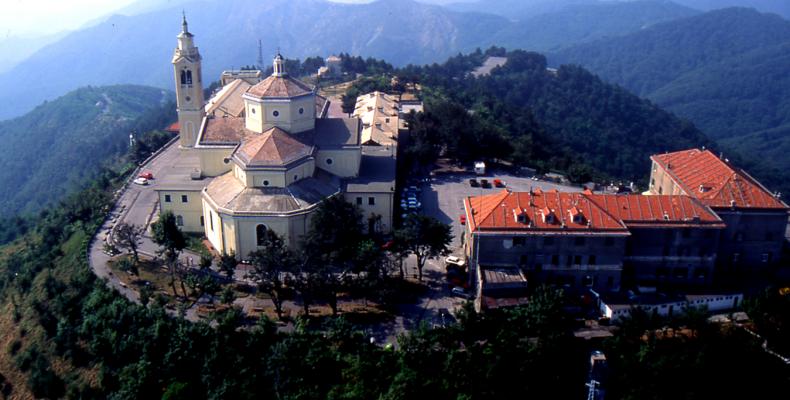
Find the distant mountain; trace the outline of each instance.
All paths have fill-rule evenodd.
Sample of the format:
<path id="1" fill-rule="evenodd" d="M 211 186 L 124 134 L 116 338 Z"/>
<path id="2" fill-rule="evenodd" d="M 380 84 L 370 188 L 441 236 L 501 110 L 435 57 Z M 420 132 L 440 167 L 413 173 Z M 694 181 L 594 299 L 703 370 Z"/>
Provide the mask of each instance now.
<path id="1" fill-rule="evenodd" d="M 170 102 L 171 94 L 161 89 L 139 86 L 124 85 L 105 87 L 87 87 L 76 90 L 53 101 L 46 102 L 22 117 L 0 122 L 0 140 L 3 144 L 0 148 L 0 217 L 11 216 L 21 212 L 35 212 L 56 201 L 85 184 L 111 156 L 125 152 L 128 146 L 130 130 L 154 128 L 140 125 L 140 118 L 158 110 Z"/>
<path id="2" fill-rule="evenodd" d="M 672 0 L 679 4 L 705 11 L 724 8 L 735 7 L 751 7 L 763 12 L 769 12 L 779 14 L 786 18 L 790 18 L 790 3 L 786 0 Z"/>
<path id="3" fill-rule="evenodd" d="M 458 11 L 464 11 L 485 12 L 503 16 L 514 19 L 522 19 L 564 10 L 570 6 L 597 4 L 605 4 L 633 2 L 633 0 L 480 0 L 476 1 L 463 1 L 447 4 L 448 8 Z M 751 7 L 763 12 L 772 12 L 790 19 L 790 2 L 784 0 L 660 0 L 664 3 L 673 3 L 698 10 L 705 11 L 733 7 Z M 434 2 L 430 0 L 422 0 L 428 2 Z"/>
<path id="4" fill-rule="evenodd" d="M 522 19 L 555 12 L 560 11 L 570 6 L 597 4 L 602 3 L 598 0 L 478 0 L 452 3 L 445 5 L 450 9 L 466 12 L 484 12 L 503 16 L 513 19 Z"/>
<path id="5" fill-rule="evenodd" d="M 40 49 L 48 44 L 53 43 L 66 35 L 66 32 L 41 36 L 8 36 L 4 38 L 0 38 L 0 73 L 4 72 L 11 69 L 17 64 L 33 54 Z"/>
<path id="6" fill-rule="evenodd" d="M 659 23 L 687 17 L 698 14 L 695 10 L 666 1 L 641 0 L 625 2 L 607 2 L 585 1 L 578 4 L 566 5 L 559 10 L 551 13 L 529 17 L 507 27 L 492 35 L 491 43 L 509 48 L 520 48 L 537 51 L 547 51 L 609 37 L 619 36 L 638 31 Z"/>
<path id="7" fill-rule="evenodd" d="M 204 75 L 206 81 L 214 80 L 223 69 L 254 64 L 257 58 L 257 40 L 261 38 L 266 62 L 278 47 L 290 58 L 325 55 L 341 52 L 384 59 L 396 65 L 441 62 L 453 55 L 496 44 L 541 51 L 597 38 L 624 34 L 658 22 L 689 15 L 690 10 L 659 1 L 591 6 L 574 11 L 573 7 L 541 19 L 515 21 L 489 14 L 450 11 L 446 8 L 404 0 L 383 0 L 368 4 L 342 4 L 319 0 L 180 0 L 174 8 L 164 1 L 148 0 L 130 9 L 132 14 L 145 10 L 150 12 L 128 16 L 116 16 L 74 33 L 44 48 L 6 73 L 0 74 L 0 119 L 20 115 L 46 99 L 51 99 L 80 86 L 131 83 L 172 88 L 170 60 L 180 26 L 181 10 L 186 10 L 190 28 L 204 57 Z"/>
<path id="8" fill-rule="evenodd" d="M 735 150 L 742 150 L 746 158 L 752 158 L 764 166 L 786 170 L 790 168 L 790 158 L 776 150 L 789 147 L 790 105 L 790 22 L 774 14 L 763 14 L 752 9 L 728 8 L 662 24 L 622 37 L 597 41 L 572 47 L 558 52 L 551 57 L 553 64 L 572 63 L 583 65 L 606 80 L 623 86 L 673 112 L 692 121 L 708 135 Z M 766 143 L 772 143 L 770 152 L 752 153 L 754 149 L 766 147 Z"/>

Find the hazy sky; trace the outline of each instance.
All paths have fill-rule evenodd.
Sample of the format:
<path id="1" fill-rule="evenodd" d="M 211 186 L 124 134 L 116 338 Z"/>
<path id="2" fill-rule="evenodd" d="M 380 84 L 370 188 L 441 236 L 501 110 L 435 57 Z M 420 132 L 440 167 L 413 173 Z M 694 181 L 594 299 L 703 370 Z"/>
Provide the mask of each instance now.
<path id="1" fill-rule="evenodd" d="M 0 25 L 2 36 L 12 35 L 41 34 L 53 33 L 68 29 L 74 29 L 90 21 L 124 7 L 137 0 L 0 0 Z"/>

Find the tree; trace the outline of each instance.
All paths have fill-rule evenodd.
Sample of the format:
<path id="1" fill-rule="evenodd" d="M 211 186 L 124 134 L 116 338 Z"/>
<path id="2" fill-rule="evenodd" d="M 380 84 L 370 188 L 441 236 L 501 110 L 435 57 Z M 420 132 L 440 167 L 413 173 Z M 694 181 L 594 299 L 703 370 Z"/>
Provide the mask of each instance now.
<path id="1" fill-rule="evenodd" d="M 445 255 L 449 253 L 448 247 L 453 237 L 451 233 L 450 226 L 442 223 L 435 218 L 419 214 L 409 214 L 406 218 L 402 227 L 395 236 L 402 236 L 410 253 L 415 255 L 417 259 L 418 276 L 418 280 L 422 282 L 422 272 L 425 262 L 430 258 L 435 258 L 441 255 Z"/>
<path id="2" fill-rule="evenodd" d="M 235 270 L 238 264 L 238 260 L 236 259 L 235 255 L 232 251 L 230 254 L 224 253 L 220 256 L 218 266 L 221 272 L 224 272 L 229 280 L 233 281 Z"/>
<path id="3" fill-rule="evenodd" d="M 127 258 L 123 258 L 118 261 L 118 267 L 121 271 L 128 272 L 136 276 L 140 275 L 136 263 L 131 259 Z"/>
<path id="4" fill-rule="evenodd" d="M 209 270 L 213 263 L 213 259 L 210 254 L 205 253 L 200 255 L 199 266 L 201 270 L 205 271 Z"/>
<path id="5" fill-rule="evenodd" d="M 165 211 L 157 221 L 152 224 L 153 239 L 161 248 L 159 253 L 164 255 L 170 278 L 170 284 L 174 294 L 177 295 L 175 280 L 180 268 L 178 260 L 179 255 L 186 245 L 186 240 L 183 234 L 177 226 L 175 216 L 169 211 Z"/>
<path id="6" fill-rule="evenodd" d="M 400 229 L 393 232 L 393 238 L 392 243 L 388 249 L 387 249 L 391 256 L 395 258 L 399 271 L 400 278 L 404 279 L 405 275 L 404 266 L 404 260 L 410 253 L 406 232 Z"/>
<path id="7" fill-rule="evenodd" d="M 306 255 L 312 259 L 322 259 L 332 264 L 341 264 L 352 260 L 362 236 L 362 214 L 357 206 L 346 201 L 340 195 L 326 200 L 318 207 L 311 220 L 310 228 L 305 236 L 303 247 Z"/>
<path id="8" fill-rule="evenodd" d="M 340 195 L 326 200 L 318 207 L 311 220 L 310 228 L 305 236 L 302 248 L 304 249 L 299 280 L 303 289 L 311 291 L 307 296 L 318 295 L 324 298 L 332 308 L 333 314 L 337 314 L 337 293 L 348 283 L 354 259 L 357 253 L 358 246 L 363 237 L 362 228 L 362 214 L 357 206 L 346 201 Z"/>
<path id="9" fill-rule="evenodd" d="M 260 249 L 250 254 L 253 268 L 249 275 L 256 283 L 260 291 L 268 294 L 273 302 L 278 318 L 282 319 L 282 314 L 283 294 L 288 276 L 294 269 L 295 260 L 293 255 L 287 247 L 283 239 L 277 235 L 274 231 L 267 229 L 263 237 L 263 242 Z"/>
<path id="10" fill-rule="evenodd" d="M 132 257 L 135 267 L 139 262 L 138 250 L 142 240 L 143 229 L 144 228 L 122 222 L 116 227 L 116 238 L 120 247 L 128 249 L 133 258 Z M 136 268 L 134 274 L 137 275 Z"/>

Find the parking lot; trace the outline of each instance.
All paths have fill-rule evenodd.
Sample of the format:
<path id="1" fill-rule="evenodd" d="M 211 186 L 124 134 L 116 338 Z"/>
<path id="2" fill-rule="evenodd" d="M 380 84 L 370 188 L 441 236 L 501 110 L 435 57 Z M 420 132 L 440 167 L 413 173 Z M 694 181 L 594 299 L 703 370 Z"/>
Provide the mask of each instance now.
<path id="1" fill-rule="evenodd" d="M 480 176 L 471 173 L 463 174 L 440 175 L 434 178 L 428 183 L 423 184 L 420 198 L 423 213 L 434 217 L 443 222 L 451 225 L 453 234 L 452 249 L 455 255 L 460 253 L 462 229 L 459 218 L 464 212 L 463 200 L 469 196 L 477 196 L 496 193 L 502 190 L 509 189 L 513 191 L 527 191 L 540 188 L 545 191 L 555 189 L 562 191 L 581 191 L 581 187 L 568 186 L 540 180 L 534 180 L 529 177 L 512 175 L 503 172 L 489 171 L 490 173 Z M 501 180 L 505 187 L 500 189 L 492 185 L 487 188 L 481 187 L 472 187 L 469 182 L 472 177 L 478 180 L 485 179 L 492 183 L 495 179 Z"/>

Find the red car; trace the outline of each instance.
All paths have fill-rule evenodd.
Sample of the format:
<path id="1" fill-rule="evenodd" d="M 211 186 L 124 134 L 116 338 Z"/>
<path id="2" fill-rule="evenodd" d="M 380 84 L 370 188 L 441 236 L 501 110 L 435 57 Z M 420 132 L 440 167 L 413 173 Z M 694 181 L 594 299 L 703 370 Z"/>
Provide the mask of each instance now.
<path id="1" fill-rule="evenodd" d="M 493 182 L 494 186 L 499 188 L 504 187 L 505 187 L 505 185 L 503 181 L 499 179 L 494 179 Z"/>
<path id="2" fill-rule="evenodd" d="M 394 244 L 394 242 L 395 241 L 391 240 L 389 241 L 388 241 L 381 246 L 382 249 L 387 250 L 391 248 Z"/>
<path id="3" fill-rule="evenodd" d="M 459 221 L 461 225 L 465 225 L 466 221 L 466 216 L 464 215 L 460 215 L 459 217 Z"/>
<path id="4" fill-rule="evenodd" d="M 153 174 L 149 171 L 146 171 L 141 173 L 137 176 L 139 177 L 151 180 L 151 179 L 155 179 L 154 178 Z"/>

